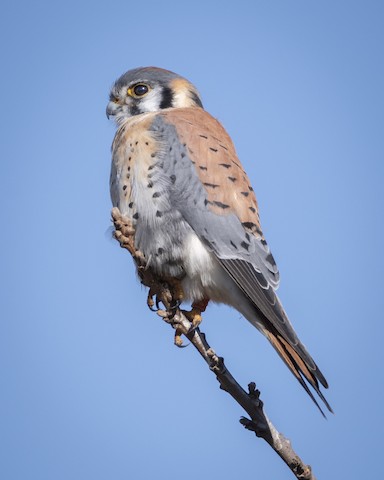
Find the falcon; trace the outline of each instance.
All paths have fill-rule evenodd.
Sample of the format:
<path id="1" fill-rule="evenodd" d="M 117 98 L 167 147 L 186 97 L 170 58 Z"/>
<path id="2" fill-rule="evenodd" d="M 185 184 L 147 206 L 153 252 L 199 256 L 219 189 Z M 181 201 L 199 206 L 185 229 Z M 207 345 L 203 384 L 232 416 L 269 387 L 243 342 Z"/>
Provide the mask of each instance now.
<path id="1" fill-rule="evenodd" d="M 319 386 L 328 387 L 327 381 L 295 332 L 276 294 L 279 283 L 279 272 L 261 229 L 257 203 L 252 186 L 237 156 L 233 142 L 221 124 L 205 110 L 197 89 L 186 79 L 170 71 L 154 67 L 144 67 L 131 70 L 122 75 L 112 87 L 106 115 L 114 119 L 118 128 L 113 142 L 110 187 L 112 203 L 131 223 L 135 248 L 143 254 L 149 268 L 161 278 L 172 280 L 180 286 L 182 301 L 191 301 L 194 325 L 198 324 L 209 301 L 231 305 L 267 338 L 293 374 L 316 404 L 321 409 L 310 387 L 316 392 L 328 409 L 332 411 Z"/>

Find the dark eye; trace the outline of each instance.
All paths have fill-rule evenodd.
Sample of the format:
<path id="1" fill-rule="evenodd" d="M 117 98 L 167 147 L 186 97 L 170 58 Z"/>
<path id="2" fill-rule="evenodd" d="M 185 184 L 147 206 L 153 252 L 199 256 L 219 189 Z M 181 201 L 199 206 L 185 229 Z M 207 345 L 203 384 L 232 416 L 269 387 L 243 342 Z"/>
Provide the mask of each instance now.
<path id="1" fill-rule="evenodd" d="M 148 86 L 144 84 L 136 84 L 138 85 L 134 86 L 133 91 L 134 95 L 138 97 L 145 95 L 149 90 Z"/>

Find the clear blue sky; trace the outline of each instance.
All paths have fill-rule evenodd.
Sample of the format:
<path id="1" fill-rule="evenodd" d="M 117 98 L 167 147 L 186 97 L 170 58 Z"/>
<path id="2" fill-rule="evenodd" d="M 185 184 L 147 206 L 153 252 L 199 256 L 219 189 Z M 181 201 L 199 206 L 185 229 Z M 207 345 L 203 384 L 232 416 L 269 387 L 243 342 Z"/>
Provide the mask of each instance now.
<path id="1" fill-rule="evenodd" d="M 383 245 L 384 9 L 382 1 L 244 1 L 80 2 L 71 1 L 3 1 L 0 18 L 1 64 L 1 181 L 0 456 L 0 478 L 6 480 L 123 480 L 216 478 L 226 480 L 235 478 L 290 479 L 290 473 L 270 448 L 241 427 L 237 420 L 244 413 L 219 387 L 192 347 L 180 350 L 173 346 L 172 330 L 146 308 L 144 291 L 137 283 L 130 257 L 108 237 L 110 145 L 115 131 L 104 115 L 109 89 L 116 77 L 134 66 L 155 65 L 178 72 L 198 85 L 206 108 L 223 123 L 231 135 L 259 199 L 263 228 L 281 271 L 280 296 L 298 333 L 330 381 L 328 398 L 336 413 L 325 421 L 265 340 L 236 312 L 224 307 L 209 307 L 202 328 L 243 386 L 253 379 L 261 390 L 269 416 L 321 479 L 357 479 L 382 476 L 383 384 Z"/>

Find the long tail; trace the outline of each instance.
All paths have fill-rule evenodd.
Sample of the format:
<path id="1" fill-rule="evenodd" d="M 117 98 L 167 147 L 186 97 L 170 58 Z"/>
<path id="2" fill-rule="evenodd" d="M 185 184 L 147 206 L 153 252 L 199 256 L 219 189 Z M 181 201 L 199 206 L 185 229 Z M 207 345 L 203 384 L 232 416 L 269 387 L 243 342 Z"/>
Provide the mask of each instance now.
<path id="1" fill-rule="evenodd" d="M 306 382 L 307 381 L 324 403 L 328 410 L 332 413 L 334 412 L 328 402 L 320 390 L 319 381 L 324 388 L 328 388 L 328 383 L 318 367 L 306 350 L 304 346 L 299 342 L 297 345 L 293 346 L 283 338 L 270 323 L 267 329 L 263 329 L 263 332 L 293 374 L 317 406 L 324 417 L 326 416 Z"/>

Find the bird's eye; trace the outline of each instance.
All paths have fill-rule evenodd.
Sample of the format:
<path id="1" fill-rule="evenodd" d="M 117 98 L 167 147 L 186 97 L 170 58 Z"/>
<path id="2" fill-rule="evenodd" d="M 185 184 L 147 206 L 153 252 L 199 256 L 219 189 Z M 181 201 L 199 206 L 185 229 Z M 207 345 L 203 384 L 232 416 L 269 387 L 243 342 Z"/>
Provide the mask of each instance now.
<path id="1" fill-rule="evenodd" d="M 149 89 L 149 88 L 147 85 L 143 84 L 136 84 L 136 85 L 130 88 L 129 87 L 128 94 L 130 95 L 137 98 L 137 97 L 141 97 L 148 93 Z"/>

